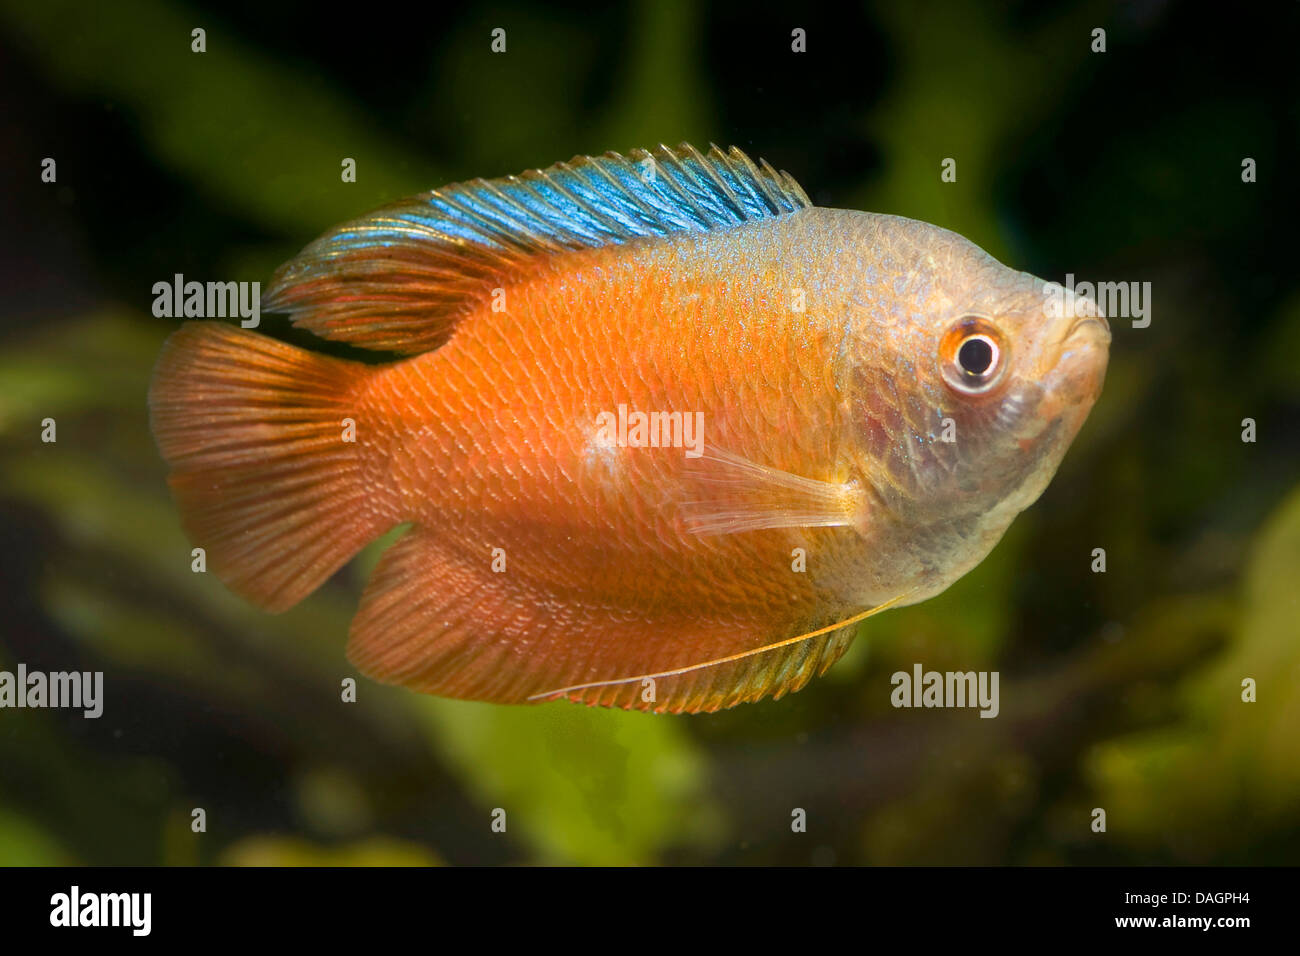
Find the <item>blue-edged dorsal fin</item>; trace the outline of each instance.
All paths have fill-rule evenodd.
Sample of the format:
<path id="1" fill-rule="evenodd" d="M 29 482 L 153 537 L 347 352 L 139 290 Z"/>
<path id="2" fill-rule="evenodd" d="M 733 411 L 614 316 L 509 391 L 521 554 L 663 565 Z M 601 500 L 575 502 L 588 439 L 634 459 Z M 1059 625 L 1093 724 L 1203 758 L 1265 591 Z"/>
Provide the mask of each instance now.
<path id="1" fill-rule="evenodd" d="M 538 256 L 688 232 L 703 232 L 794 212 L 812 204 L 793 178 L 761 161 L 757 166 L 735 146 L 725 153 L 714 145 L 706 156 L 686 145 L 575 159 L 516 176 L 457 184 L 394 203 L 328 231 L 277 271 L 261 307 L 266 311 L 291 313 L 293 323 L 325 337 L 369 348 L 412 354 L 439 347 L 461 317 Z"/>

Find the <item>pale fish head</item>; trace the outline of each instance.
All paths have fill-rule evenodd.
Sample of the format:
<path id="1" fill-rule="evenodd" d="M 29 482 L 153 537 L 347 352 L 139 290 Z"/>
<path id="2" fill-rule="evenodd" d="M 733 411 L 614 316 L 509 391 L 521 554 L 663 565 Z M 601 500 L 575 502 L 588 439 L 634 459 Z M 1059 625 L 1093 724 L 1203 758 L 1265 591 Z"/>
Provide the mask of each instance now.
<path id="1" fill-rule="evenodd" d="M 1108 361 L 1109 325 L 1091 300 L 1071 297 L 1036 277 L 1009 269 L 960 236 L 931 225 L 890 216 L 869 216 L 865 226 L 874 250 L 853 300 L 857 315 L 847 356 L 851 366 L 848 411 L 861 474 L 872 487 L 879 503 L 914 533 L 912 556 L 922 565 L 940 569 L 946 584 L 983 558 L 1017 514 L 1040 497 L 1099 395 Z"/>

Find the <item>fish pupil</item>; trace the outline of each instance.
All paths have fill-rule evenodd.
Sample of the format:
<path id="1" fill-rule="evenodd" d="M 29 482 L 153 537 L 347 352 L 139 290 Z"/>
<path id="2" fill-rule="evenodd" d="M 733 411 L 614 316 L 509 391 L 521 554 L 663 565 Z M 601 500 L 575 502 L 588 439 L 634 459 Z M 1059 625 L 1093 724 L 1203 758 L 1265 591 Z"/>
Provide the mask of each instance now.
<path id="1" fill-rule="evenodd" d="M 982 336 L 968 338 L 960 347 L 958 353 L 958 363 L 966 374 L 974 376 L 981 376 L 988 372 L 993 362 L 994 356 L 992 344 Z"/>

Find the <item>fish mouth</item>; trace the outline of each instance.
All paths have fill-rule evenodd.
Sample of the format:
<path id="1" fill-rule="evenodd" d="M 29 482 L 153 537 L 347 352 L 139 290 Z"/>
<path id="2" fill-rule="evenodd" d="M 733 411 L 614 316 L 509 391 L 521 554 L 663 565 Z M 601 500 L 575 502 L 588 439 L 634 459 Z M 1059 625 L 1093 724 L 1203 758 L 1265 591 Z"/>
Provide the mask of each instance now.
<path id="1" fill-rule="evenodd" d="M 1070 302 L 1066 310 L 1066 316 L 1075 318 L 1073 322 L 1066 327 L 1057 344 L 1063 344 L 1086 330 L 1093 334 L 1104 333 L 1105 344 L 1109 344 L 1111 331 L 1108 320 L 1098 305 L 1091 297 L 1075 297 Z"/>
<path id="2" fill-rule="evenodd" d="M 1069 327 L 1059 346 L 1057 362 L 1050 375 L 1050 384 L 1040 408 L 1040 416 L 1048 422 L 1063 417 L 1077 420 L 1072 422 L 1071 434 L 1082 422 L 1088 411 L 1100 395 L 1108 362 L 1111 335 L 1108 323 L 1104 316 L 1088 315 L 1076 319 Z"/>
<path id="3" fill-rule="evenodd" d="M 1062 342 L 1068 342 L 1080 334 L 1089 334 L 1104 337 L 1103 345 L 1108 346 L 1111 340 L 1111 333 L 1108 321 L 1105 316 L 1099 314 L 1079 316 L 1067 330 Z"/>

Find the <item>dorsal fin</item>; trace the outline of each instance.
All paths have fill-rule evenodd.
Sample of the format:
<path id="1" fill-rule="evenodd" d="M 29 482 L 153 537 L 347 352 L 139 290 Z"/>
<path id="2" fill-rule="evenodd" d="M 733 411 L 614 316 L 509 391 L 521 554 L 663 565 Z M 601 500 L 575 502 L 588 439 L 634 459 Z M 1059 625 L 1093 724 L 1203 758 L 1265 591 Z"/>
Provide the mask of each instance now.
<path id="1" fill-rule="evenodd" d="M 291 313 L 293 323 L 322 336 L 369 348 L 412 354 L 435 349 L 447 338 L 459 318 L 509 278 L 519 274 L 533 257 L 685 232 L 704 232 L 797 211 L 812 204 L 793 178 L 763 162 L 756 166 L 735 146 L 725 153 L 714 145 L 706 156 L 684 143 L 678 147 L 574 159 L 545 169 L 489 181 L 480 179 L 450 186 L 395 203 L 329 231 L 277 271 L 262 306 L 266 311 Z"/>

